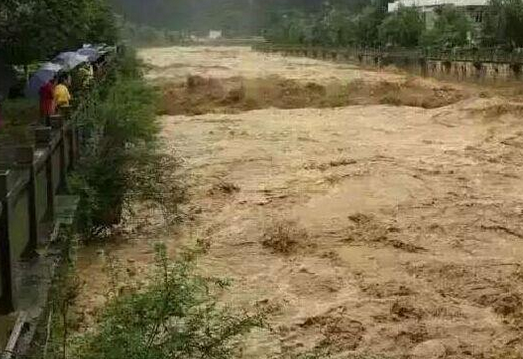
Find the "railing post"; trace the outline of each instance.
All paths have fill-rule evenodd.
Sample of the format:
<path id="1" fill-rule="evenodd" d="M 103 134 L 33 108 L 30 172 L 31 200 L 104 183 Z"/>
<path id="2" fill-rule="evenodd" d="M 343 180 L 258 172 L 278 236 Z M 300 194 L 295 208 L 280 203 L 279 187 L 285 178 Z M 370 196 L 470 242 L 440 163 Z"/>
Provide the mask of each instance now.
<path id="1" fill-rule="evenodd" d="M 24 168 L 28 168 L 30 172 L 29 175 L 29 180 L 27 188 L 28 190 L 28 200 L 29 236 L 29 242 L 24 254 L 25 257 L 33 257 L 38 243 L 39 225 L 37 215 L 36 192 L 36 173 L 34 161 L 34 147 L 29 146 L 27 147 L 20 147 L 16 148 L 15 156 L 15 160 L 18 165 Z"/>
<path id="2" fill-rule="evenodd" d="M 53 173 L 52 154 L 51 149 L 52 129 L 49 127 L 40 127 L 35 130 L 36 146 L 39 148 L 43 148 L 47 150 L 46 166 L 47 200 L 47 204 L 46 215 L 51 222 L 54 218 L 54 192 Z"/>
<path id="3" fill-rule="evenodd" d="M 4 314 L 14 311 L 13 294 L 13 285 L 11 255 L 9 230 L 10 218 L 9 193 L 11 192 L 13 176 L 10 170 L 2 170 L 0 173 L 0 201 L 1 205 L 0 222 L 0 253 L 1 289 L 0 312 Z"/>
<path id="4" fill-rule="evenodd" d="M 65 138 L 64 119 L 64 115 L 55 115 L 51 117 L 51 122 L 52 128 L 58 130 L 60 135 L 59 143 L 58 143 L 60 154 L 60 181 L 59 185 L 61 188 L 66 185 L 67 170 L 66 166 L 65 145 Z"/>
<path id="5" fill-rule="evenodd" d="M 74 169 L 75 164 L 76 160 L 76 146 L 77 144 L 75 140 L 76 128 L 75 124 L 70 121 L 71 120 L 67 121 L 65 129 L 66 129 L 66 136 L 69 146 L 69 169 Z"/>

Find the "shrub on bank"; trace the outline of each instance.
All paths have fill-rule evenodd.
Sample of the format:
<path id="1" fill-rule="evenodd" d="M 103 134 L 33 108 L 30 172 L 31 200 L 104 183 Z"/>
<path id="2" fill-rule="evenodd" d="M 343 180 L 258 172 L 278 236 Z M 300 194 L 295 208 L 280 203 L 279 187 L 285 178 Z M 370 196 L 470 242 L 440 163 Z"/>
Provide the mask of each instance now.
<path id="1" fill-rule="evenodd" d="M 148 177 L 151 167 L 161 168 L 163 159 L 157 152 L 157 138 L 159 127 L 156 118 L 156 91 L 143 80 L 140 65 L 133 52 L 129 51 L 120 58 L 115 60 L 104 81 L 90 95 L 87 101 L 74 116 L 81 129 L 84 139 L 84 146 L 78 170 L 71 176 L 69 183 L 70 191 L 80 196 L 79 217 L 80 228 L 87 238 L 92 238 L 107 235 L 114 226 L 120 222 L 124 210 L 132 197 L 137 195 L 141 199 L 150 199 L 164 207 L 163 196 L 156 194 L 163 189 L 158 186 L 162 176 Z M 177 199 L 184 197 L 180 195 Z"/>
<path id="2" fill-rule="evenodd" d="M 215 279 L 203 277 L 194 273 L 194 254 L 173 262 L 168 261 L 163 245 L 157 248 L 156 271 L 149 285 L 143 289 L 133 291 L 126 295 L 121 295 L 112 300 L 106 308 L 96 329 L 78 338 L 73 345 L 70 357 L 80 359 L 165 359 L 169 358 L 218 359 L 232 358 L 238 345 L 235 339 L 254 328 L 263 325 L 262 315 L 255 313 L 251 314 L 238 312 L 218 305 L 215 297 L 227 283 Z"/>

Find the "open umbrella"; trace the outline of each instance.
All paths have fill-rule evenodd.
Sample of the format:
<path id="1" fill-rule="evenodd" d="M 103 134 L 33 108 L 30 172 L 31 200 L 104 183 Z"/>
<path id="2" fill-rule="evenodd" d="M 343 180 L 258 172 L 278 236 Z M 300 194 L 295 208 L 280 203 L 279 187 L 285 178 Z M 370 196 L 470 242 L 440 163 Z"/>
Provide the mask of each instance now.
<path id="1" fill-rule="evenodd" d="M 31 76 L 27 85 L 25 89 L 25 95 L 28 97 L 38 97 L 40 88 L 51 79 L 55 77 L 62 69 L 63 71 L 63 66 L 55 63 L 45 63 Z"/>
<path id="2" fill-rule="evenodd" d="M 80 54 L 76 52 L 64 52 L 55 57 L 51 62 L 62 65 L 64 70 L 67 71 L 71 70 L 75 68 L 79 65 L 83 63 L 88 62 L 88 57 Z"/>
<path id="3" fill-rule="evenodd" d="M 87 57 L 89 62 L 93 62 L 95 61 L 102 55 L 99 50 L 93 47 L 85 47 L 78 50 L 77 51 L 78 54 L 82 56 L 86 56 Z"/>

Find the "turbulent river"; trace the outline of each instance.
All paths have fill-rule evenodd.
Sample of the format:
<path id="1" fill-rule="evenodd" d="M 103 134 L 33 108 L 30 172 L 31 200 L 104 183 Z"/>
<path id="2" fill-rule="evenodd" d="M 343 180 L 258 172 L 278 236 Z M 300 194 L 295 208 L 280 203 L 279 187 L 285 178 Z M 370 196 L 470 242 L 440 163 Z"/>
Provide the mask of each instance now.
<path id="1" fill-rule="evenodd" d="M 256 53 L 246 48 L 176 47 L 140 50 L 139 56 L 146 62 L 148 80 L 158 86 L 163 94 L 162 136 L 166 149 L 183 159 L 182 173 L 188 185 L 189 199 L 183 210 L 187 218 L 174 233 L 142 230 L 127 234 L 124 241 L 102 248 L 84 248 L 80 253 L 79 274 L 83 284 L 75 310 L 81 318 L 79 330 L 91 323 L 93 315 L 104 304 L 111 263 L 117 262 L 134 281 L 142 281 L 153 259 L 152 243 L 164 241 L 174 254 L 180 245 L 198 241 L 208 243 L 209 249 L 199 262 L 200 272 L 232 279 L 232 287 L 221 299 L 225 304 L 248 308 L 257 305 L 266 309 L 271 330 L 254 331 L 246 338 L 243 358 L 272 358 L 325 344 L 338 353 L 369 352 L 395 357 L 432 358 L 506 358 L 523 350 L 521 326 L 523 289 L 521 266 L 523 258 L 523 107 L 516 98 L 474 85 L 443 83 L 435 80 L 415 78 L 393 70 L 380 72 L 361 69 L 348 64 Z"/>

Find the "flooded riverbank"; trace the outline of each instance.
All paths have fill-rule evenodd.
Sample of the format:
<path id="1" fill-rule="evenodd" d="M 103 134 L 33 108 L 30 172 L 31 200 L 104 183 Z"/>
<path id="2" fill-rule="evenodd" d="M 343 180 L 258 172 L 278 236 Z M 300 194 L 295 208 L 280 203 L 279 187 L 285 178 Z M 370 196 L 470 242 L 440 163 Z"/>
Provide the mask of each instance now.
<path id="1" fill-rule="evenodd" d="M 79 260 L 79 275 L 83 284 L 76 310 L 86 324 L 103 304 L 111 271 L 106 268 L 117 259 L 127 276 L 140 285 L 154 258 L 153 243 L 164 241 L 173 253 L 183 244 L 204 243 L 208 249 L 200 259 L 199 271 L 233 280 L 231 289 L 221 300 L 228 305 L 265 308 L 272 331 L 255 331 L 245 342 L 244 358 L 273 358 L 322 346 L 340 354 L 372 352 L 394 358 L 425 358 L 435 352 L 446 358 L 507 358 L 523 351 L 520 323 L 523 313 L 523 283 L 520 265 L 523 259 L 523 186 L 523 128 L 515 100 L 485 94 L 484 90 L 399 74 L 362 70 L 351 65 L 256 53 L 244 48 L 192 48 L 145 49 L 139 53 L 148 65 L 148 79 L 160 87 L 166 102 L 161 120 L 164 145 L 183 160 L 182 174 L 188 186 L 188 202 L 183 209 L 186 219 L 176 233 L 127 234 L 126 241 L 113 248 L 84 251 Z M 323 89 L 342 89 L 355 81 L 366 84 L 363 91 L 332 105 L 321 103 Z M 191 77 L 204 80 L 196 87 L 198 100 L 191 102 Z M 227 103 L 222 100 L 243 87 L 246 93 Z M 446 99 L 436 106 L 422 106 L 428 97 Z M 248 96 L 258 100 L 257 106 L 244 106 Z M 383 82 L 393 90 L 379 94 Z M 285 98 L 299 98 L 285 108 Z M 421 100 L 404 101 L 419 92 Z M 270 243 L 285 241 L 285 250 Z M 220 92 L 210 100 L 215 84 Z M 281 80 L 293 85 L 282 89 Z M 350 88 L 342 96 L 351 96 Z"/>

